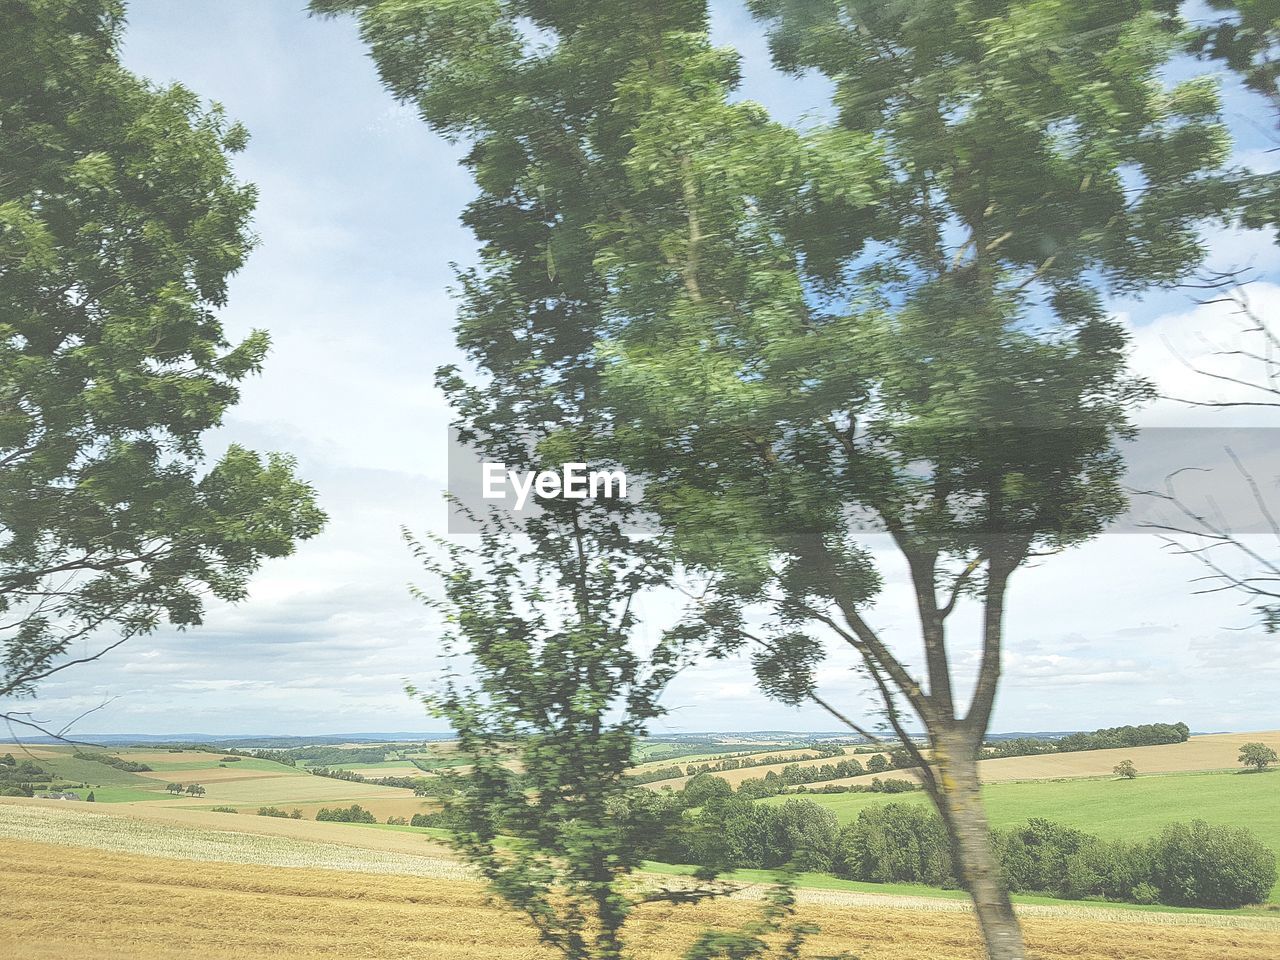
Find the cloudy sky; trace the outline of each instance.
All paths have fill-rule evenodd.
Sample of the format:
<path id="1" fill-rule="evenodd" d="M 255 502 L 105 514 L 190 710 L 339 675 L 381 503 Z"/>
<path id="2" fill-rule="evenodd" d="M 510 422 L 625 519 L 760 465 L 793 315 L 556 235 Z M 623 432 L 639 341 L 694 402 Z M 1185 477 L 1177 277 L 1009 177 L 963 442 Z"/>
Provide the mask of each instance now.
<path id="1" fill-rule="evenodd" d="M 302 0 L 132 0 L 124 59 L 132 69 L 158 82 L 179 81 L 225 106 L 254 136 L 236 169 L 261 189 L 256 228 L 262 244 L 233 284 L 224 322 L 233 336 L 266 327 L 275 345 L 266 369 L 209 445 L 213 453 L 230 440 L 295 453 L 332 519 L 325 534 L 260 572 L 247 603 L 211 608 L 205 627 L 185 634 L 162 630 L 42 688 L 37 715 L 54 723 L 111 700 L 75 728 L 82 733 L 316 733 L 439 729 L 402 692 L 403 680 L 430 683 L 436 633 L 431 615 L 407 595 L 407 583 L 424 581 L 398 537 L 402 523 L 420 531 L 442 530 L 448 410 L 431 383 L 435 367 L 459 359 L 451 344 L 450 263 L 469 263 L 474 245 L 456 217 L 473 190 L 452 149 L 383 92 L 349 22 L 308 20 Z M 1196 567 L 1164 553 L 1152 535 L 1117 533 L 1017 574 L 1010 598 L 1007 669 L 993 727 L 997 730 L 1076 729 L 1131 722 L 1184 720 L 1200 731 L 1280 728 L 1278 640 L 1260 633 L 1232 595 L 1194 596 L 1188 583 Z M 1185 291 L 1112 304 L 1134 331 L 1134 366 L 1176 395 L 1203 394 L 1207 386 L 1181 363 L 1231 343 L 1236 320 L 1225 306 L 1198 306 Z M 674 685 L 656 731 L 832 729 L 823 713 L 771 704 L 755 691 L 745 662 L 727 661 L 694 668 Z M 738 4 L 719 3 L 715 17 L 717 40 L 735 45 L 745 56 L 744 95 L 762 102 L 783 120 L 798 121 L 825 101 L 822 82 L 786 80 L 770 70 L 763 44 Z M 1215 266 L 1253 266 L 1262 279 L 1251 294 L 1262 310 L 1280 306 L 1280 258 L 1268 237 L 1217 233 L 1211 238 Z M 1242 163 L 1271 168 L 1265 116 L 1237 90 L 1229 89 L 1228 105 Z M 912 600 L 891 552 L 882 550 L 889 585 L 870 619 L 909 651 Z M 848 657 L 837 650 L 823 671 L 823 694 L 856 714 L 868 701 Z M 1253 422 L 1165 402 L 1143 414 L 1148 423 L 1164 426 Z M 653 599 L 644 611 L 651 632 L 673 615 L 671 599 Z M 963 670 L 973 666 L 974 651 L 960 648 Z M 958 618 L 957 629 L 972 637 L 975 622 Z"/>

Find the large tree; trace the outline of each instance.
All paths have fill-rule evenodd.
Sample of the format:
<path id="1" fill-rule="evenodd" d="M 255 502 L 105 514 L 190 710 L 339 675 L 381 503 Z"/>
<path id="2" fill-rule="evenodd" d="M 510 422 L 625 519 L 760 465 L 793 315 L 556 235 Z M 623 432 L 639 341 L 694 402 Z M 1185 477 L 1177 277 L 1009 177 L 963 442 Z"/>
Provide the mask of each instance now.
<path id="1" fill-rule="evenodd" d="M 1124 335 L 1102 307 L 1104 289 L 1175 282 L 1199 260 L 1198 225 L 1229 207 L 1235 193 L 1212 176 L 1228 151 L 1212 82 L 1196 80 L 1165 90 L 1158 75 L 1180 41 L 1164 3 L 756 3 L 781 68 L 826 72 L 834 86 L 836 121 L 802 133 L 773 122 L 759 106 L 736 100 L 737 55 L 711 47 L 703 2 L 569 4 L 528 0 L 316 0 L 317 10 L 355 10 L 385 83 L 444 135 L 466 142 L 481 194 L 464 215 L 482 242 L 482 268 L 463 277 L 461 341 L 492 381 L 511 388 L 497 405 L 477 394 L 470 414 L 515 449 L 522 432 L 576 410 L 573 428 L 540 447 L 547 462 L 617 458 L 645 478 L 645 507 L 658 515 L 676 557 L 711 580 L 691 636 L 713 635 L 721 651 L 754 642 L 765 689 L 786 699 L 821 698 L 809 670 L 823 655 L 824 634 L 854 648 L 946 823 L 992 957 L 1022 957 L 1021 935 L 992 857 L 975 765 L 1001 674 L 1006 591 L 1012 574 L 1034 554 L 1092 536 L 1122 505 L 1113 439 L 1126 429 L 1125 408 L 1145 393 L 1123 376 Z M 858 535 L 868 522 L 887 532 L 907 566 L 919 613 L 924 676 L 911 667 L 901 641 L 874 628 L 870 612 L 882 575 Z M 956 689 L 953 613 L 976 607 L 977 679 L 969 695 Z M 910 741 L 911 713 L 929 737 L 924 751 Z"/>
<path id="2" fill-rule="evenodd" d="M 855 650 L 897 735 L 912 753 L 952 839 L 959 875 L 973 898 L 990 957 L 1024 957 L 1020 931 L 992 856 L 976 763 L 993 709 L 1002 667 L 1006 597 L 1012 575 L 1036 553 L 1063 548 L 1097 533 L 1122 504 L 1113 440 L 1126 429 L 1125 410 L 1144 390 L 1124 377 L 1124 333 L 1103 306 L 1103 292 L 1176 282 L 1199 262 L 1199 225 L 1230 210 L 1236 192 L 1214 175 L 1228 152 L 1213 83 L 1200 78 L 1166 89 L 1158 75 L 1178 44 L 1176 26 L 1159 4 L 797 2 L 753 3 L 770 34 L 775 63 L 785 71 L 819 70 L 833 82 L 836 123 L 811 135 L 824 144 L 843 136 L 862 149 L 835 151 L 850 164 L 875 162 L 874 205 L 844 248 L 833 242 L 828 211 L 808 209 L 804 191 L 777 207 L 752 189 L 753 171 L 726 165 L 723 146 L 674 120 L 673 202 L 686 216 L 663 219 L 660 203 L 643 219 L 657 243 L 649 252 L 632 242 L 618 257 L 630 303 L 644 303 L 643 324 L 615 325 L 609 344 L 614 407 L 630 414 L 648 500 L 664 517 L 685 559 L 719 574 L 704 620 L 730 646 L 752 640 L 765 689 L 789 701 L 816 695 L 812 672 L 831 636 Z M 860 531 L 883 530 L 906 568 L 919 619 L 914 638 L 876 628 L 872 608 L 882 574 Z M 965 647 L 977 648 L 971 688 L 959 689 L 955 672 Z M 679 243 L 688 255 L 663 277 L 655 248 Z M 746 218 L 721 198 L 737 192 L 753 198 Z M 966 637 L 951 624 L 969 606 L 977 630 Z M 753 626 L 745 614 L 753 608 L 773 611 L 770 621 Z M 912 728 L 924 730 L 927 747 L 912 743 Z"/>
<path id="3" fill-rule="evenodd" d="M 285 556 L 324 525 L 311 488 L 295 476 L 292 459 L 231 446 L 216 463 L 206 463 L 201 438 L 238 399 L 238 383 L 261 367 L 269 342 L 261 330 L 236 345 L 227 340 L 216 312 L 226 301 L 227 283 L 253 245 L 249 224 L 256 193 L 233 177 L 229 158 L 246 144 L 245 130 L 180 86 L 156 87 L 129 73 L 118 61 L 123 9 L 115 0 L 7 0 L 0 8 L 0 479 L 0 700 L 33 693 L 40 680 L 167 622 L 182 628 L 200 623 L 204 594 L 237 601 L 263 558 Z M 28 715 L 10 708 L 9 719 Z"/>

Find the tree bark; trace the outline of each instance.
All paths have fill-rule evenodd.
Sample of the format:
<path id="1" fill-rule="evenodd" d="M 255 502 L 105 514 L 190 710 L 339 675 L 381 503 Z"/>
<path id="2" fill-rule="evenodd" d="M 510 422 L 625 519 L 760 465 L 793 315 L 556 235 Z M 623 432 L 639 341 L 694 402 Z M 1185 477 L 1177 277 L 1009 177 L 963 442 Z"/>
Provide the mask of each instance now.
<path id="1" fill-rule="evenodd" d="M 970 895 L 989 960 L 1025 960 L 1026 956 L 1020 925 L 1003 882 L 992 845 L 990 828 L 981 799 L 977 760 L 981 736 L 935 738 L 933 758 L 940 789 L 933 798 L 948 832 L 953 849 L 953 861 L 960 881 Z"/>

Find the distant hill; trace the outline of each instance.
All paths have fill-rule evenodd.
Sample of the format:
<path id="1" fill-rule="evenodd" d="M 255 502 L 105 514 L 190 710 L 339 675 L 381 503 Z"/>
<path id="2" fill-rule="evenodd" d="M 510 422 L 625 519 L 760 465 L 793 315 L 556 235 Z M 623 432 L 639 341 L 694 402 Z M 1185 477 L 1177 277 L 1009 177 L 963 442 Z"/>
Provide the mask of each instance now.
<path id="1" fill-rule="evenodd" d="M 68 738 L 77 742 L 116 746 L 139 744 L 155 744 L 178 743 L 209 744 L 250 749 L 287 748 L 320 744 L 444 741 L 454 739 L 452 732 L 389 732 L 319 734 L 310 736 L 253 735 L 225 736 L 191 733 L 154 735 L 150 734 L 68 734 Z M 47 736 L 29 737 L 10 737 L 0 737 L 0 743 L 18 743 L 44 744 L 60 742 L 55 738 Z"/>

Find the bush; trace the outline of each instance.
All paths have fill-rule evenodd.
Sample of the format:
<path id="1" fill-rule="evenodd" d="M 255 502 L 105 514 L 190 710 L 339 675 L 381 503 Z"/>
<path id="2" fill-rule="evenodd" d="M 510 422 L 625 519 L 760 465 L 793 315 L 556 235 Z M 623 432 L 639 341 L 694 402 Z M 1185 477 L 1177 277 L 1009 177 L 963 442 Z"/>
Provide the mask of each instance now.
<path id="1" fill-rule="evenodd" d="M 1171 905 L 1217 908 L 1232 908 L 1265 901 L 1276 881 L 1276 856 L 1247 829 L 1213 825 L 1197 819 L 1189 824 L 1170 824 L 1151 845 L 1152 874 L 1151 882 L 1159 891 L 1160 902 Z"/>
<path id="2" fill-rule="evenodd" d="M 397 826 L 408 825 L 408 822 L 406 818 L 401 816 L 392 816 L 387 819 L 386 823 L 389 825 L 395 825 Z"/>
<path id="3" fill-rule="evenodd" d="M 288 818 L 289 815 L 283 810 L 273 806 L 269 807 L 265 806 L 258 808 L 257 815 L 261 816 L 283 818 Z"/>
<path id="4" fill-rule="evenodd" d="M 232 814 L 238 814 L 238 809 L 226 806 L 214 806 L 213 812 L 227 813 Z"/>

